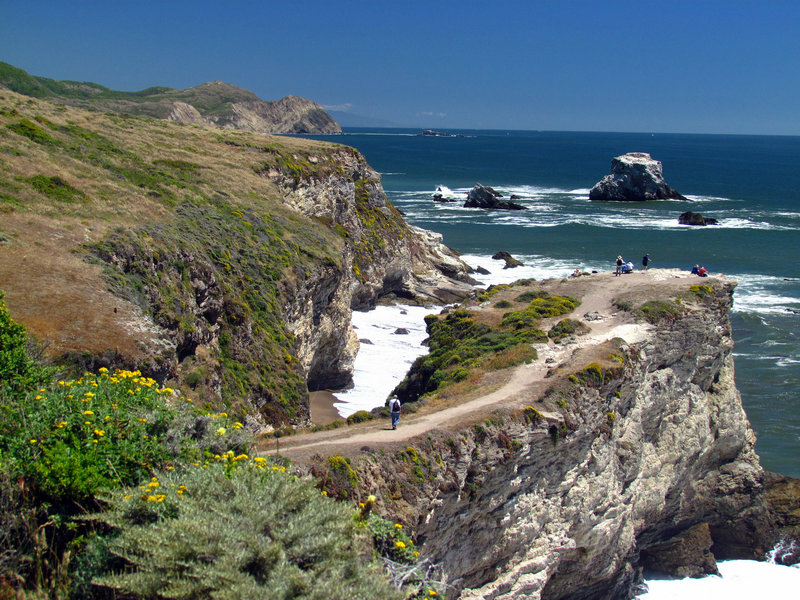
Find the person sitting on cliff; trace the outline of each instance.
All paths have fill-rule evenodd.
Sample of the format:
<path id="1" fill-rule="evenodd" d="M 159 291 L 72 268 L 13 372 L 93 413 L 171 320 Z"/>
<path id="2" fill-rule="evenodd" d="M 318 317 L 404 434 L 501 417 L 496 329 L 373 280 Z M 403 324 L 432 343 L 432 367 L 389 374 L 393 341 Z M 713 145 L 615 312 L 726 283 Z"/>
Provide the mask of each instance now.
<path id="1" fill-rule="evenodd" d="M 700 268 L 698 264 L 696 264 L 691 270 L 691 274 L 696 275 L 698 275 Z"/>
<path id="2" fill-rule="evenodd" d="M 619 276 L 621 273 L 622 266 L 624 262 L 622 257 L 623 256 L 619 255 L 616 260 L 616 267 L 615 276 Z"/>
<path id="3" fill-rule="evenodd" d="M 699 270 L 697 274 L 701 277 L 708 277 L 708 271 L 703 265 Z"/>
<path id="4" fill-rule="evenodd" d="M 401 404 L 399 400 L 396 396 L 392 396 L 389 401 L 389 405 L 391 417 L 392 425 L 392 429 L 395 430 L 399 421 L 401 410 Z"/>

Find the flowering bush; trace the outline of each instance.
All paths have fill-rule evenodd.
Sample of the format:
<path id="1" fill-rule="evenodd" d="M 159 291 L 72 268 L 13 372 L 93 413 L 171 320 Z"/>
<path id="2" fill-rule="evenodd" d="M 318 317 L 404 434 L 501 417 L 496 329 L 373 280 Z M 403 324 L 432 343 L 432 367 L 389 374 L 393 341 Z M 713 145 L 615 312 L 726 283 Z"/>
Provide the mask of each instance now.
<path id="1" fill-rule="evenodd" d="M 131 484 L 148 475 L 151 469 L 164 466 L 177 457 L 165 443 L 169 429 L 179 410 L 165 403 L 165 398 L 173 391 L 159 389 L 154 380 L 144 377 L 137 371 L 119 371 L 111 374 L 105 368 L 97 375 L 86 374 L 78 380 L 58 382 L 49 389 L 43 388 L 15 396 L 0 406 L 0 453 L 15 471 L 28 478 L 35 487 L 53 499 L 82 501 L 91 498 L 101 489 Z"/>

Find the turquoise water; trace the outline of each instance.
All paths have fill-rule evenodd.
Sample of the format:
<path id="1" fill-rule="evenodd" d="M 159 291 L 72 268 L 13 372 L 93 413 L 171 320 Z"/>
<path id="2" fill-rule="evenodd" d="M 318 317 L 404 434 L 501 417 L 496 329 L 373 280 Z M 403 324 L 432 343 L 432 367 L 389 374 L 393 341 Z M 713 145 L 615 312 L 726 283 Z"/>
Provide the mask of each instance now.
<path id="1" fill-rule="evenodd" d="M 650 253 L 654 267 L 689 268 L 696 263 L 738 280 L 732 319 L 735 340 L 736 379 L 748 415 L 758 437 L 758 449 L 764 468 L 800 478 L 800 293 L 800 137 L 548 132 L 461 131 L 465 138 L 420 137 L 410 130 L 350 130 L 337 136 L 313 136 L 357 147 L 381 174 L 389 199 L 404 212 L 409 223 L 442 233 L 447 244 L 465 254 L 486 255 L 503 249 L 555 276 L 564 276 L 576 268 L 608 270 L 619 253 L 639 267 L 643 253 Z M 648 152 L 663 163 L 666 181 L 691 200 L 636 203 L 589 202 L 588 189 L 609 172 L 612 157 L 631 151 Z M 460 199 L 478 181 L 507 195 L 516 194 L 528 211 L 487 211 L 460 208 L 463 202 L 448 204 L 432 202 L 431 195 L 439 185 Z M 688 209 L 720 220 L 719 226 L 700 228 L 677 225 L 677 216 Z"/>

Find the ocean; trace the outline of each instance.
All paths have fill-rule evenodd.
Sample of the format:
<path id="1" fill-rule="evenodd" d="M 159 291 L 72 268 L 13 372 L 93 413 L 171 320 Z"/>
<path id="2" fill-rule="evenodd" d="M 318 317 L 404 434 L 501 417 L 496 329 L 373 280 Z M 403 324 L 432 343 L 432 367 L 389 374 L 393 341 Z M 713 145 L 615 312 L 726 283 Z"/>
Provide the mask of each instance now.
<path id="1" fill-rule="evenodd" d="M 385 129 L 347 129 L 339 136 L 308 136 L 356 147 L 381 174 L 386 194 L 412 224 L 441 233 L 446 244 L 462 253 L 467 264 L 488 268 L 492 274 L 479 278 L 483 284 L 507 282 L 524 277 L 565 277 L 575 269 L 610 271 L 618 254 L 640 268 L 642 255 L 649 253 L 654 267 L 689 269 L 696 263 L 738 281 L 732 315 L 736 380 L 747 414 L 758 439 L 757 450 L 765 469 L 800 478 L 800 146 L 800 137 L 621 133 L 446 130 L 463 137 L 422 137 L 417 130 Z M 353 317 L 359 339 L 369 339 L 356 358 L 355 387 L 337 395 L 342 415 L 381 405 L 415 358 L 427 350 L 419 344 L 425 336 L 423 318 L 430 310 L 412 307 L 382 307 Z M 633 151 L 646 152 L 662 163 L 666 181 L 690 200 L 634 203 L 590 202 L 589 189 L 610 171 L 611 158 Z M 490 186 L 528 208 L 524 211 L 489 211 L 461 208 L 467 191 L 477 183 Z M 655 582 L 646 598 L 710 596 L 695 581 Z M 765 595 L 765 576 L 752 561 L 733 561 L 720 571 L 729 583 L 734 577 L 757 578 Z M 719 220 L 718 226 L 697 227 L 678 225 L 678 215 L 689 210 Z M 490 256 L 503 249 L 524 262 L 524 267 L 506 270 Z M 461 202 L 440 204 L 431 199 L 437 189 Z M 765 565 L 774 569 L 789 569 L 788 577 L 800 577 L 800 569 Z M 409 336 L 394 335 L 397 326 L 409 329 Z M 684 586 L 681 590 L 662 591 L 674 583 Z"/>

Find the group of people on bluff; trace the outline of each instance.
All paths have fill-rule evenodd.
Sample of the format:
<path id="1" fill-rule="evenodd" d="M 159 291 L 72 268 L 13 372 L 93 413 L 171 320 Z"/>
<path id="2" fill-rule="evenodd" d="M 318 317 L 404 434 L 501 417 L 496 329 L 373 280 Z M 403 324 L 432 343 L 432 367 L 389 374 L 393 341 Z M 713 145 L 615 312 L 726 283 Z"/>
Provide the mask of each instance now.
<path id="1" fill-rule="evenodd" d="M 620 254 L 616 260 L 616 264 L 615 277 L 625 273 L 629 273 L 633 271 L 633 262 L 626 262 Z M 652 262 L 652 259 L 648 253 L 643 256 L 642 261 L 642 266 L 643 270 L 647 270 L 650 262 Z"/>
<path id="2" fill-rule="evenodd" d="M 633 272 L 633 262 L 626 262 L 621 255 L 618 255 L 616 262 L 615 276 L 618 276 L 622 274 Z M 701 277 L 707 277 L 709 272 L 705 267 L 697 264 L 691 269 L 691 274 L 697 275 Z M 648 253 L 642 257 L 642 268 L 644 271 L 648 270 L 649 265 L 653 260 Z"/>

